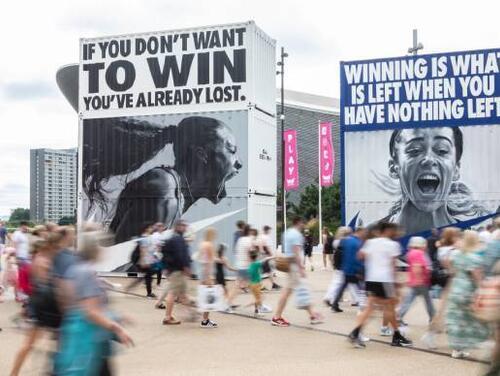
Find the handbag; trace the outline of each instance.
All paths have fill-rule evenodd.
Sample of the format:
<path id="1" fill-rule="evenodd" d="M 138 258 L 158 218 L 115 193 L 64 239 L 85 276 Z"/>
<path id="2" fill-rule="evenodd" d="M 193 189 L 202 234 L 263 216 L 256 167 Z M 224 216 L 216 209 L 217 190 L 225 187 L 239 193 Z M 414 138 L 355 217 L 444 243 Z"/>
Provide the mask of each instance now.
<path id="1" fill-rule="evenodd" d="M 224 296 L 223 289 L 221 285 L 198 285 L 198 297 L 197 301 L 198 311 L 200 312 L 221 311 L 225 309 Z"/>
<path id="2" fill-rule="evenodd" d="M 290 270 L 290 259 L 286 257 L 277 257 L 275 260 L 275 267 L 278 271 L 288 273 Z"/>
<path id="3" fill-rule="evenodd" d="M 476 292 L 476 294 L 472 304 L 472 311 L 475 317 L 480 320 L 486 322 L 500 322 L 500 276 L 488 277 L 483 280 Z"/>

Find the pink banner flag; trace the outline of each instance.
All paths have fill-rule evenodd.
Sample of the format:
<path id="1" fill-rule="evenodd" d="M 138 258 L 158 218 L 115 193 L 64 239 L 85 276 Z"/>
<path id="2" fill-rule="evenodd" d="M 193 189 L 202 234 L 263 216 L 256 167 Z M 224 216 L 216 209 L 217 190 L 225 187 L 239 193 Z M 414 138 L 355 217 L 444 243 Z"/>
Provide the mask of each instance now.
<path id="1" fill-rule="evenodd" d="M 297 147 L 297 135 L 296 130 L 286 130 L 284 133 L 284 150 L 285 148 L 284 156 L 285 160 L 284 161 L 284 178 L 285 176 L 284 186 L 285 190 L 296 190 L 299 186 L 299 174 L 298 170 Z"/>
<path id="2" fill-rule="evenodd" d="M 330 122 L 321 122 L 319 129 L 319 145 L 320 161 L 319 159 L 320 167 L 320 178 L 321 186 L 325 187 L 333 185 L 333 179 L 335 159 L 334 151 L 332 143 L 331 129 L 332 125 Z"/>

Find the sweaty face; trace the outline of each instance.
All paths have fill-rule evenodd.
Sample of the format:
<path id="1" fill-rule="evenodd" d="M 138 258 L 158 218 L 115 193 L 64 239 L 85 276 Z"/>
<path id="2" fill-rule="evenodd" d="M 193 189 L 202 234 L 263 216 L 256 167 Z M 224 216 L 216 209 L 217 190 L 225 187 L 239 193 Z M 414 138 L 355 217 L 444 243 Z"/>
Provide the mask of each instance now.
<path id="1" fill-rule="evenodd" d="M 210 178 L 212 181 L 211 187 L 216 190 L 212 193 L 211 197 L 214 202 L 217 202 L 226 196 L 226 191 L 225 186 L 226 182 L 237 174 L 242 165 L 238 158 L 236 142 L 235 138 L 232 132 L 227 126 L 224 125 L 218 128 L 216 141 L 210 149 L 209 156 L 210 154 L 209 163 Z"/>
<path id="2" fill-rule="evenodd" d="M 401 132 L 395 143 L 395 156 L 390 162 L 391 176 L 399 178 L 403 193 L 414 205 L 417 209 L 427 212 L 431 212 L 446 204 L 452 181 L 458 177 L 459 167 L 456 161 L 456 148 L 452 128 L 405 129 Z"/>

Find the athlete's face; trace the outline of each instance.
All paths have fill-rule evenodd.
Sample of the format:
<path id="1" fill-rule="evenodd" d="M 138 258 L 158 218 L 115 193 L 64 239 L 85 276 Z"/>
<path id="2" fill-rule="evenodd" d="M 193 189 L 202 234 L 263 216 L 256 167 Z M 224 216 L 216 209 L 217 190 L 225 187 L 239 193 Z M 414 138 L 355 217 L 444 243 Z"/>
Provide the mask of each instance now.
<path id="1" fill-rule="evenodd" d="M 458 179 L 460 166 L 456 161 L 456 147 L 452 129 L 447 127 L 440 128 L 405 129 L 400 134 L 395 143 L 395 154 L 389 163 L 391 177 L 399 179 L 403 194 L 421 211 L 430 212 L 434 211 L 445 204 L 448 197 L 452 181 Z"/>
<path id="2" fill-rule="evenodd" d="M 216 203 L 226 196 L 226 192 L 225 185 L 227 181 L 236 175 L 242 166 L 237 154 L 236 140 L 232 132 L 226 125 L 218 126 L 216 140 L 212 146 L 209 146 L 210 150 L 209 155 L 209 170 L 210 176 L 209 178 L 212 182 L 212 187 L 216 189 L 213 198 Z"/>

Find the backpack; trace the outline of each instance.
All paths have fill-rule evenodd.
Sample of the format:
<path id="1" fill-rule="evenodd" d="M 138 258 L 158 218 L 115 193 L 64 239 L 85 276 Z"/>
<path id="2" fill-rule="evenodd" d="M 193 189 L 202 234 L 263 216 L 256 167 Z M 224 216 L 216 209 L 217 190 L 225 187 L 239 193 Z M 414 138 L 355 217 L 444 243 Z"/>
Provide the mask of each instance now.
<path id="1" fill-rule="evenodd" d="M 133 265 L 137 265 L 139 262 L 141 250 L 140 248 L 140 244 L 141 243 L 137 242 L 135 247 L 131 254 L 130 261 Z"/>

